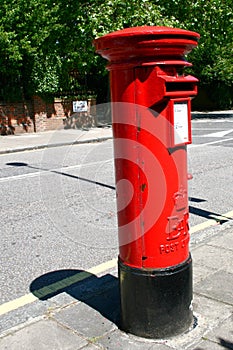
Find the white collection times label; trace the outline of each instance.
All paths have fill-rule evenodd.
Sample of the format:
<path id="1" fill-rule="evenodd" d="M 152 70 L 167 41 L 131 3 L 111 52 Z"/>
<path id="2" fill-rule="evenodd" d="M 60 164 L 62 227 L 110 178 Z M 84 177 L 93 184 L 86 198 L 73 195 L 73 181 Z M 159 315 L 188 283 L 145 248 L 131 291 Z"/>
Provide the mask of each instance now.
<path id="1" fill-rule="evenodd" d="M 175 145 L 176 145 L 189 142 L 189 135 L 188 114 L 188 103 L 186 102 L 174 102 L 174 141 Z"/>

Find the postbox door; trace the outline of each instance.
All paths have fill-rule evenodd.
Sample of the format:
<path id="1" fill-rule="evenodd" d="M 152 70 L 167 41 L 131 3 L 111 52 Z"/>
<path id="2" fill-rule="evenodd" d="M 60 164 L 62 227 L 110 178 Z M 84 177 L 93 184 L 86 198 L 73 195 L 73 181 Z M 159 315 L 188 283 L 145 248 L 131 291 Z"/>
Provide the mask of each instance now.
<path id="1" fill-rule="evenodd" d="M 175 98 L 171 99 L 162 95 L 161 91 L 166 94 L 164 81 L 159 78 L 157 67 L 135 68 L 135 101 L 137 108 L 137 123 L 141 126 L 137 130 L 137 142 L 139 146 L 140 153 L 139 157 L 142 161 L 140 168 L 147 180 L 147 196 L 138 194 L 141 207 L 149 209 L 141 212 L 141 221 L 144 225 L 144 233 L 141 237 L 141 252 L 142 266 L 147 268 L 154 267 L 162 268 L 168 266 L 172 266 L 181 263 L 189 257 L 188 241 L 189 243 L 188 220 L 187 170 L 187 159 L 186 144 L 191 142 L 190 119 L 190 98 Z M 148 197 L 153 204 L 148 206 Z M 161 96 L 158 101 L 157 91 Z M 139 188 L 144 187 L 141 182 Z M 179 131 L 178 136 L 176 131 L 177 127 Z"/>

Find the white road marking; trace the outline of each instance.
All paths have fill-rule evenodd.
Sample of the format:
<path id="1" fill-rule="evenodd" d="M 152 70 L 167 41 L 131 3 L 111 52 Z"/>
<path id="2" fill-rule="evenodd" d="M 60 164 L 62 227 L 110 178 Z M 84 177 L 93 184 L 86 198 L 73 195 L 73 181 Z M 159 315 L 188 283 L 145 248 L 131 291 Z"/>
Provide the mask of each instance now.
<path id="1" fill-rule="evenodd" d="M 33 293 L 29 293 L 23 296 L 13 300 L 0 305 L 0 315 L 3 315 L 11 311 L 17 310 L 19 308 L 26 305 L 30 304 L 35 301 L 40 297 L 41 298 L 52 293 L 55 293 L 76 283 L 86 279 L 92 275 L 96 275 L 104 272 L 116 266 L 117 264 L 117 259 L 112 260 L 108 261 L 84 271 L 71 276 L 47 286 L 33 292 L 38 296 L 37 298 Z"/>
<path id="2" fill-rule="evenodd" d="M 188 146 L 189 148 L 204 147 L 209 145 L 216 144 L 224 142 L 231 141 L 233 140 L 233 138 L 228 138 L 230 139 L 224 139 L 215 141 L 209 142 L 202 144 L 191 144 Z"/>
<path id="3" fill-rule="evenodd" d="M 35 177 L 39 175 L 43 175 L 44 173 L 48 173 L 48 171 L 36 171 L 36 172 L 24 174 L 19 175 L 15 175 L 7 177 L 0 178 L 0 182 L 4 182 L 12 180 L 18 180 L 22 179 L 27 178 Z"/>
<path id="4" fill-rule="evenodd" d="M 221 138 L 233 132 L 233 129 L 229 129 L 231 130 L 225 130 L 217 132 L 204 135 L 201 137 L 214 137 Z"/>
<path id="5" fill-rule="evenodd" d="M 12 180 L 19 180 L 21 179 L 34 177 L 50 173 L 55 173 L 55 172 L 59 173 L 60 172 L 64 172 L 65 170 L 69 170 L 77 168 L 82 168 L 88 166 L 99 165 L 97 164 L 105 163 L 109 161 L 113 161 L 113 159 L 111 159 L 109 160 L 86 163 L 81 164 L 77 165 L 70 166 L 59 168 L 54 169 L 42 170 L 36 171 L 32 173 L 28 173 L 24 174 L 16 175 L 5 177 L 0 178 L 0 183 Z M 29 167 L 30 169 L 30 164 Z"/>
<path id="6" fill-rule="evenodd" d="M 230 211 L 222 215 L 213 215 L 215 214 L 209 215 L 214 219 L 210 219 L 206 221 L 196 225 L 190 228 L 190 234 L 197 232 L 212 226 L 218 225 L 221 220 L 231 220 L 233 217 L 233 211 Z"/>

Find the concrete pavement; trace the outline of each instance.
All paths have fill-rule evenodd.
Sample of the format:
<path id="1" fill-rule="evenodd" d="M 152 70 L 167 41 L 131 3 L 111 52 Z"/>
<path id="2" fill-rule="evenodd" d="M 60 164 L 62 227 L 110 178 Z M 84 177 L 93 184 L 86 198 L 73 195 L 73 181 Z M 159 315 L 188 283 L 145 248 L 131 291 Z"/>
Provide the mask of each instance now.
<path id="1" fill-rule="evenodd" d="M 85 277 L 61 289 L 60 294 L 69 295 L 62 304 L 53 308 L 48 308 L 40 317 L 30 319 L 14 328 L 5 330 L 0 336 L 0 350 L 58 350 L 76 350 L 80 349 L 89 350 L 106 349 L 113 350 L 123 349 L 164 350 L 181 349 L 204 350 L 233 349 L 233 258 L 233 225 L 231 221 L 225 224 L 206 229 L 200 236 L 198 231 L 191 238 L 191 250 L 194 268 L 194 298 L 193 302 L 194 316 L 193 326 L 187 333 L 169 339 L 149 340 L 127 334 L 120 330 L 119 325 L 120 314 L 117 272 L 117 267 L 108 267 L 100 274 L 92 275 L 87 273 Z M 13 152 L 77 143 L 100 141 L 112 137 L 111 128 L 96 128 L 87 131 L 77 130 L 61 130 L 37 134 L 26 134 L 14 136 L 1 137 L 1 153 Z M 41 297 L 36 289 L 32 292 L 42 304 L 46 299 L 52 300 L 58 298 L 58 293 L 47 292 Z"/>
<path id="2" fill-rule="evenodd" d="M 73 144 L 79 144 L 91 142 L 100 142 L 108 139 L 112 137 L 112 131 L 111 127 L 101 127 L 99 128 L 93 128 L 85 130 L 77 129 L 59 129 L 54 131 L 50 131 L 35 133 L 25 133 L 14 135 L 0 136 L 0 154 L 11 153 L 16 152 L 54 147 Z"/>

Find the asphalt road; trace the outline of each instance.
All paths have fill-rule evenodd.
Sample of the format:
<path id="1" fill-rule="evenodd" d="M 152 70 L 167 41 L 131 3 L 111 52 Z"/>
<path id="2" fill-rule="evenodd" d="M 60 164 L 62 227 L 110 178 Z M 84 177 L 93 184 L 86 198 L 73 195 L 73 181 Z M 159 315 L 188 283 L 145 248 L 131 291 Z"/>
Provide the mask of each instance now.
<path id="1" fill-rule="evenodd" d="M 44 274 L 54 271 L 71 271 L 84 270 L 101 263 L 117 257 L 118 249 L 114 174 L 113 163 L 112 140 L 101 143 L 58 147 L 44 150 L 17 153 L 0 156 L 1 221 L 0 276 L 0 305 L 27 294 L 33 281 Z M 210 219 L 223 223 L 230 221 L 232 217 L 223 215 L 233 210 L 233 159 L 232 155 L 233 139 L 233 118 L 212 120 L 196 120 L 192 121 L 193 133 L 193 144 L 188 147 L 189 170 L 193 175 L 193 179 L 189 183 L 190 213 L 190 225 L 193 227 Z M 30 316 L 34 317 L 49 306 L 36 304 L 33 308 L 25 307 L 5 317 L 1 325 L 3 329 L 26 319 Z M 219 215 L 224 216 L 218 220 Z"/>
<path id="2" fill-rule="evenodd" d="M 195 225 L 207 219 L 211 219 L 213 216 L 222 215 L 233 210 L 232 200 L 233 196 L 233 159 L 232 155 L 233 139 L 233 119 L 229 119 L 195 120 L 192 123 L 193 137 L 193 144 L 188 147 L 189 171 L 193 174 L 193 178 L 189 183 L 190 211 L 191 215 L 190 222 L 191 226 Z M 229 220 L 226 216 L 225 221 Z"/>

